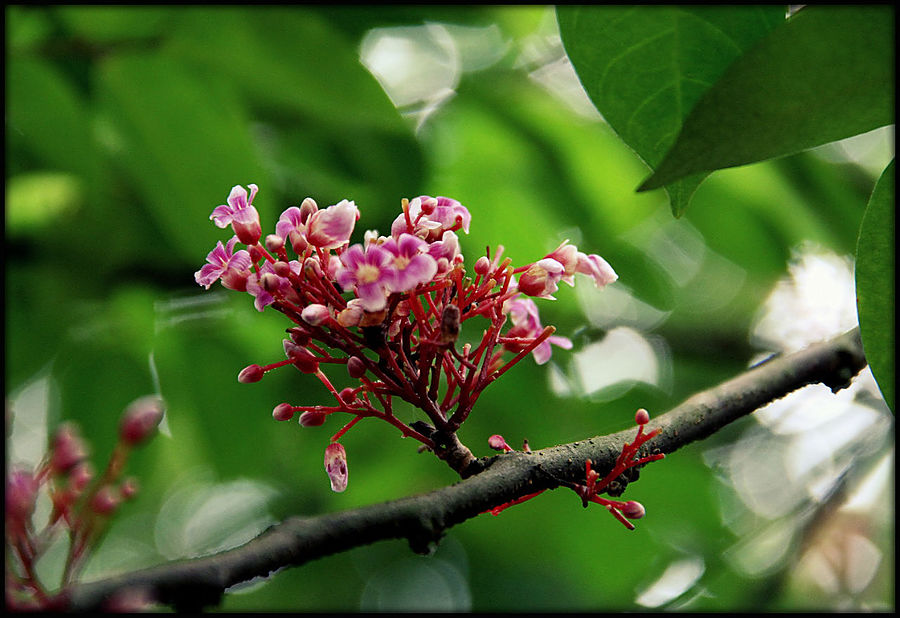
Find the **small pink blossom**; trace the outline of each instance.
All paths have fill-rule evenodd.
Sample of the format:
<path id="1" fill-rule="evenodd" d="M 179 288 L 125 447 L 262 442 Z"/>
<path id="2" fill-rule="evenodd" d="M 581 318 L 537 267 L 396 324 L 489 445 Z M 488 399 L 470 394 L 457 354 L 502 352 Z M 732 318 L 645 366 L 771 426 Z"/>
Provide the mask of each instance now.
<path id="1" fill-rule="evenodd" d="M 241 291 L 246 290 L 246 280 L 250 272 L 251 261 L 249 253 L 245 250 L 232 251 L 238 239 L 235 235 L 223 246 L 220 240 L 216 246 L 207 256 L 207 264 L 195 273 L 195 281 L 207 289 L 220 278 L 225 287 Z"/>
<path id="2" fill-rule="evenodd" d="M 353 201 L 343 200 L 338 203 L 322 210 L 318 210 L 312 213 L 306 223 L 306 236 L 309 243 L 321 249 L 336 249 L 348 243 L 356 222 L 359 217 L 359 210 Z"/>
<path id="3" fill-rule="evenodd" d="M 301 214 L 301 209 L 295 206 L 292 206 L 285 210 L 280 216 L 279 220 L 276 224 L 276 235 L 281 238 L 285 242 L 290 242 L 293 249 L 298 255 L 302 254 L 308 245 L 305 222 Z"/>
<path id="4" fill-rule="evenodd" d="M 553 299 L 552 293 L 558 289 L 558 283 L 564 273 L 564 265 L 552 258 L 544 258 L 533 264 L 519 277 L 518 290 L 529 296 Z"/>
<path id="5" fill-rule="evenodd" d="M 576 246 L 568 244 L 568 239 L 556 249 L 545 257 L 555 259 L 565 267 L 562 280 L 570 285 L 574 285 L 574 273 L 578 272 L 590 276 L 598 288 L 603 287 L 617 280 L 618 276 L 605 259 L 595 254 L 588 255 L 577 250 Z"/>
<path id="6" fill-rule="evenodd" d="M 296 293 L 287 274 L 279 274 L 271 263 L 266 262 L 259 268 L 259 273 L 255 273 L 247 279 L 246 291 L 255 297 L 254 304 L 258 311 L 263 311 L 265 307 L 275 302 L 277 297 L 286 298 L 290 300 L 297 300 Z M 294 260 L 287 263 L 287 272 L 298 276 L 301 271 L 300 263 Z M 277 269 L 284 271 L 284 266 Z M 285 264 L 283 261 L 277 264 Z"/>
<path id="7" fill-rule="evenodd" d="M 239 240 L 246 245 L 255 245 L 261 236 L 261 228 L 259 215 L 252 202 L 258 190 L 257 184 L 249 184 L 250 191 L 249 198 L 246 189 L 239 185 L 233 187 L 227 199 L 227 204 L 216 207 L 210 217 L 218 227 L 224 228 L 231 224 Z"/>
<path id="8" fill-rule="evenodd" d="M 340 443 L 334 442 L 328 445 L 325 450 L 324 461 L 324 466 L 331 483 L 331 489 L 335 492 L 342 492 L 346 489 L 348 482 L 348 469 L 345 449 Z"/>
<path id="9" fill-rule="evenodd" d="M 393 255 L 378 245 L 370 245 L 364 250 L 361 244 L 355 244 L 346 251 L 342 253 L 340 259 L 343 266 L 337 273 L 336 278 L 344 290 L 354 290 L 361 302 L 362 308 L 369 312 L 379 311 L 385 308 L 387 297 L 387 287 L 396 278 L 392 271 Z"/>
<path id="10" fill-rule="evenodd" d="M 471 221 L 471 215 L 465 206 L 456 200 L 445 197 L 439 197 L 419 196 L 409 202 L 408 207 L 409 220 L 412 225 L 412 230 L 407 223 L 406 215 L 402 212 L 391 225 L 391 236 L 397 238 L 402 233 L 410 233 L 425 239 L 430 242 L 440 239 L 445 231 L 455 231 L 461 229 L 468 234 Z"/>
<path id="11" fill-rule="evenodd" d="M 418 285 L 430 281 L 435 275 L 437 271 L 437 264 L 434 258 L 428 254 L 423 252 L 427 247 L 427 243 L 418 237 L 404 233 L 396 240 L 392 237 L 387 239 L 380 247 L 390 254 L 392 259 L 391 267 L 389 271 L 388 290 L 394 292 L 403 292 L 412 290 Z"/>
<path id="12" fill-rule="evenodd" d="M 541 335 L 543 328 L 540 321 L 537 307 L 533 300 L 516 296 L 506 301 L 503 307 L 504 312 L 508 314 L 514 326 L 507 333 L 507 337 L 528 338 L 535 338 Z M 536 363 L 540 365 L 546 363 L 550 358 L 552 354 L 551 344 L 567 349 L 571 349 L 573 345 L 570 339 L 564 337 L 551 335 L 531 351 Z M 504 347 L 516 352 L 520 347 L 505 343 Z"/>

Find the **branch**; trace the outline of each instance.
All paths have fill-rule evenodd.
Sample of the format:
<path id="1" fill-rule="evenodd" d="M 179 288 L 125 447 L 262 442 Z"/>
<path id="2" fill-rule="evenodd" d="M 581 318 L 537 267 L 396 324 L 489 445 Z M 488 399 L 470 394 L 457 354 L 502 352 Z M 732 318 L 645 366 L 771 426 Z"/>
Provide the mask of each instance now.
<path id="1" fill-rule="evenodd" d="M 515 452 L 480 459 L 483 471 L 452 486 L 421 495 L 346 511 L 310 517 L 293 517 L 273 526 L 243 546 L 205 557 L 176 561 L 72 587 L 60 594 L 59 600 L 67 610 L 90 611 L 106 609 L 129 594 L 141 594 L 181 611 L 196 611 L 218 603 L 227 588 L 257 577 L 266 577 L 282 568 L 295 566 L 381 540 L 406 538 L 414 552 L 427 553 L 431 544 L 437 543 L 447 529 L 498 505 L 537 491 L 558 487 L 561 483 L 584 482 L 585 460 L 589 458 L 600 473 L 611 470 L 624 442 L 635 437 L 633 429 L 527 453 Z M 840 336 L 785 356 L 776 356 L 715 387 L 692 396 L 677 407 L 651 421 L 646 429 L 662 428 L 662 432 L 646 445 L 667 454 L 712 434 L 724 426 L 808 384 L 823 383 L 836 392 L 845 387 L 866 364 L 857 328 Z"/>

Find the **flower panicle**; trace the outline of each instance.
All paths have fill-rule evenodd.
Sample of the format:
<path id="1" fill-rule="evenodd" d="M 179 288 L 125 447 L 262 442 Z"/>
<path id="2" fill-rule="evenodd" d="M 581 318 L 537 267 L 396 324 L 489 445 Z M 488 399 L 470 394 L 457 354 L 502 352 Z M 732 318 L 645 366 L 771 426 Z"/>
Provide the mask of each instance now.
<path id="1" fill-rule="evenodd" d="M 65 593 L 51 593 L 43 581 L 36 566 L 60 534 L 66 533 L 70 540 L 64 565 L 61 591 L 74 582 L 91 554 L 98 545 L 110 520 L 119 510 L 123 503 L 133 499 L 139 491 L 136 479 L 124 475 L 127 460 L 134 448 L 143 446 L 156 435 L 164 414 L 163 401 L 154 395 L 132 401 L 121 417 L 117 442 L 103 472 L 97 475 L 90 461 L 88 445 L 74 422 L 62 423 L 51 436 L 48 449 L 42 460 L 32 468 L 15 464 L 8 469 L 6 477 L 6 543 L 7 547 L 6 578 L 7 609 L 31 611 L 53 611 L 65 608 Z M 49 498 L 50 510 L 45 521 L 36 506 L 42 492 Z"/>
<path id="2" fill-rule="evenodd" d="M 220 241 L 207 257 L 207 264 L 195 273 L 196 282 L 207 289 L 218 280 L 227 288 L 250 294 L 258 311 L 271 307 L 290 319 L 284 359 L 267 364 L 249 364 L 237 377 L 243 383 L 259 382 L 267 372 L 286 365 L 316 376 L 334 400 L 332 405 L 309 406 L 284 404 L 273 412 L 275 420 L 288 420 L 298 413 L 303 426 L 320 426 L 332 413 L 350 413 L 353 426 L 360 418 L 375 417 L 389 423 L 430 450 L 438 448 L 433 435 L 454 435 L 486 387 L 530 353 L 538 365 L 550 361 L 553 346 L 570 349 L 572 342 L 541 323 L 535 298 L 552 299 L 559 280 L 573 285 L 575 272 L 587 275 L 601 288 L 617 278 L 603 258 L 582 253 L 566 241 L 553 252 L 521 268 L 513 268 L 501 245 L 479 258 L 467 273 L 458 235 L 469 232 L 472 220 L 469 210 L 456 199 L 423 195 L 403 201 L 386 237 L 368 230 L 360 242 L 350 243 L 360 212 L 354 201 L 344 200 L 322 209 L 311 197 L 283 211 L 272 234 L 264 235 L 253 201 L 259 187 L 250 183 L 249 191 L 236 184 L 224 205 L 215 208 L 210 217 L 220 228 L 231 226 L 235 235 L 223 245 Z M 398 398 L 411 403 L 428 415 L 422 427 L 404 423 L 393 414 L 393 401 Z M 357 386 L 339 391 L 330 379 L 349 377 Z M 481 340 L 460 343 L 464 330 L 471 336 L 481 330 Z M 461 467 L 465 458 L 446 455 L 447 461 Z M 471 319 L 480 322 L 478 329 L 466 329 Z"/>

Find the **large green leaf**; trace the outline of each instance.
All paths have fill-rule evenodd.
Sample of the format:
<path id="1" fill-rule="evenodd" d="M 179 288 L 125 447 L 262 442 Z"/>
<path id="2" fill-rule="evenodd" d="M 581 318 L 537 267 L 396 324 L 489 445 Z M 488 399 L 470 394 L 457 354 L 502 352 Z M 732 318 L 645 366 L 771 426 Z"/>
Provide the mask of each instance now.
<path id="1" fill-rule="evenodd" d="M 685 121 L 681 134 L 669 153 L 639 190 L 655 189 L 697 174 L 786 155 L 865 132 L 892 123 L 894 118 L 894 20 L 892 7 L 818 7 L 804 8 L 730 66 L 715 85 L 706 92 Z"/>
<path id="2" fill-rule="evenodd" d="M 895 194 L 894 163 L 892 162 L 880 178 L 870 200 L 861 226 L 857 250 L 856 269 L 856 286 L 860 331 L 867 360 L 884 398 L 892 410 L 894 409 L 894 378 L 895 332 L 894 328 L 895 294 L 894 256 Z"/>
<path id="3" fill-rule="evenodd" d="M 737 6 L 733 7 L 559 7 L 557 13 L 563 43 L 584 87 L 599 111 L 618 134 L 651 168 L 656 168 L 680 131 L 684 120 L 701 96 L 719 77 L 732 62 L 785 19 L 785 7 L 775 5 L 758 7 Z M 706 174 L 699 174 L 666 186 L 674 215 L 680 216 Z"/>

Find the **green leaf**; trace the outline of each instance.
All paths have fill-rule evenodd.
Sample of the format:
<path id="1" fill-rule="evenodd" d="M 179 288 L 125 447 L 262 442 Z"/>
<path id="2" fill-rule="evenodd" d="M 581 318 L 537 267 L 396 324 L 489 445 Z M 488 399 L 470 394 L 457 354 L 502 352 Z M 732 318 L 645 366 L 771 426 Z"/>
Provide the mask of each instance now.
<path id="1" fill-rule="evenodd" d="M 714 86 L 705 93 L 686 120 L 676 143 L 639 191 L 658 188 L 694 175 L 795 153 L 817 146 L 856 135 L 892 123 L 894 118 L 894 72 L 893 9 L 889 7 L 833 7 L 818 6 L 803 9 L 731 65 Z"/>
<path id="2" fill-rule="evenodd" d="M 656 168 L 673 143 L 690 111 L 703 94 L 719 77 L 733 61 L 784 20 L 785 7 L 775 5 L 758 7 L 559 7 L 557 13 L 562 39 L 569 57 L 593 103 L 619 136 L 652 168 Z M 674 214 L 680 217 L 706 174 L 698 174 L 666 187 Z"/>
<path id="3" fill-rule="evenodd" d="M 864 350 L 871 370 L 889 407 L 894 411 L 894 370 L 895 336 L 894 326 L 895 294 L 894 256 L 895 194 L 894 163 L 890 163 L 877 183 L 870 200 L 860 228 L 855 271 L 859 323 Z"/>

